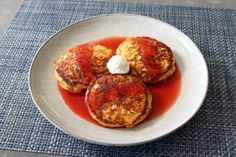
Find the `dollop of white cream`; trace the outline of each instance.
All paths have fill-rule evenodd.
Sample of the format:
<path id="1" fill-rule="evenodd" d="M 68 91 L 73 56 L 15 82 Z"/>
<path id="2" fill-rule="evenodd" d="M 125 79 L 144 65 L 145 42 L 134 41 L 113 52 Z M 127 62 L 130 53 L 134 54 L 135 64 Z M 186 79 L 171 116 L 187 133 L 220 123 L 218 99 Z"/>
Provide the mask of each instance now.
<path id="1" fill-rule="evenodd" d="M 124 74 L 128 73 L 130 68 L 129 64 L 126 60 L 126 59 L 119 55 L 114 55 L 116 56 L 111 57 L 107 64 L 107 67 L 110 73 L 115 74 Z"/>

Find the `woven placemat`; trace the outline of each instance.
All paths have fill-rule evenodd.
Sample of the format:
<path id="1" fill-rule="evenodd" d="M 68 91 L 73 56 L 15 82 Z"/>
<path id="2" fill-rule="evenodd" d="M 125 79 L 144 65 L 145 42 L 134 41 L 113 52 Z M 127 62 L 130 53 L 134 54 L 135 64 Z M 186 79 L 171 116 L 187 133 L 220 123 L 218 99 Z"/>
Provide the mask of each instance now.
<path id="1" fill-rule="evenodd" d="M 65 155 L 86 156 L 178 156 L 236 156 L 236 10 L 232 9 L 218 9 L 187 7 L 150 5 L 130 3 L 98 2 L 94 1 L 76 0 L 57 0 L 53 1 L 45 0 L 25 0 L 16 15 L 3 37 L 0 43 L 0 148 L 4 149 L 57 154 Z M 29 67 L 37 50 L 49 36 L 53 35 L 58 30 L 71 23 L 84 18 L 97 15 L 110 13 L 127 13 L 140 14 L 156 18 L 166 22 L 178 28 L 188 35 L 198 46 L 201 50 L 206 60 L 209 71 L 209 89 L 208 94 L 204 103 L 200 110 L 193 119 L 182 128 L 168 136 L 162 139 L 143 145 L 128 147 L 115 147 L 101 146 L 81 141 L 70 136 L 59 130 L 47 121 L 39 112 L 35 106 L 30 96 L 28 89 L 27 81 Z"/>

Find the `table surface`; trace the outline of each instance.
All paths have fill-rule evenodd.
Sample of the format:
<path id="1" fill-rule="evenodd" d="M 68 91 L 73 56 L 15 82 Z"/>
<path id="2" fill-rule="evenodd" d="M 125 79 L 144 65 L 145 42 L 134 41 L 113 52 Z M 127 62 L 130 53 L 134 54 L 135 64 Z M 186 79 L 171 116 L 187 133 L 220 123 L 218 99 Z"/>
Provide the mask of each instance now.
<path id="1" fill-rule="evenodd" d="M 165 5 L 172 5 L 191 6 L 209 7 L 216 8 L 236 8 L 236 1 L 234 0 L 200 0 L 196 1 L 192 0 L 114 0 L 112 1 L 121 2 L 132 2 L 145 3 L 149 3 Z M 22 2 L 22 0 L 1 0 L 0 3 L 0 40 L 4 33 L 7 28 L 8 24 L 9 24 L 20 6 Z M 4 150 L 0 150 L 0 157 L 56 157 L 60 155 L 41 154 L 39 153 L 33 153 L 14 151 Z M 96 1 L 100 1 L 102 0 L 98 0 Z"/>

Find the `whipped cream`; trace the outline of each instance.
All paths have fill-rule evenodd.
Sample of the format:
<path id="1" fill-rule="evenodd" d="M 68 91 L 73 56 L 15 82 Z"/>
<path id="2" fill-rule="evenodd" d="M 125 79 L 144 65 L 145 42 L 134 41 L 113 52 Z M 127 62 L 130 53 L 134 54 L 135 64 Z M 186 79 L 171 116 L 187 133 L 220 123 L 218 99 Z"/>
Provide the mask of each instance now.
<path id="1" fill-rule="evenodd" d="M 111 57 L 107 64 L 107 67 L 110 73 L 115 74 L 125 74 L 129 72 L 129 68 L 130 68 L 129 64 L 126 60 L 126 59 L 119 55 L 114 55 L 116 56 Z"/>

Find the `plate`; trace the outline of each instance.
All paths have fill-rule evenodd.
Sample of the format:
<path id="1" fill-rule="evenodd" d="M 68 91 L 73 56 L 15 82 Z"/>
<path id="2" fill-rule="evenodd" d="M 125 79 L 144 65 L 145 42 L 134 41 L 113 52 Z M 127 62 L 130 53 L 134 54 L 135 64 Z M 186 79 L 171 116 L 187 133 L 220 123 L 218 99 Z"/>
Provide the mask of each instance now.
<path id="1" fill-rule="evenodd" d="M 111 15 L 104 15 L 85 19 L 74 23 L 66 27 L 59 31 L 51 37 L 41 46 L 33 60 L 29 73 L 29 86 L 32 98 L 38 109 L 44 116 L 47 119 L 58 128 L 74 137 L 88 142 L 105 145 L 119 146 L 123 146 L 139 144 L 155 140 L 168 134 L 179 128 L 194 116 L 200 107 L 203 101 L 207 91 L 208 81 L 208 73 L 205 61 L 200 51 L 197 47 L 184 33 L 172 26 L 159 20 L 144 16 L 125 14 L 113 14 Z M 171 47 L 176 58 L 177 63 L 179 67 L 181 76 L 182 84 L 179 96 L 172 107 L 162 115 L 152 121 L 143 123 L 131 129 L 111 129 L 98 126 L 84 120 L 72 112 L 65 104 L 59 93 L 55 82 L 53 62 L 58 56 L 62 54 L 75 45 L 89 41 L 105 38 L 111 36 L 147 36 L 155 38 Z"/>

